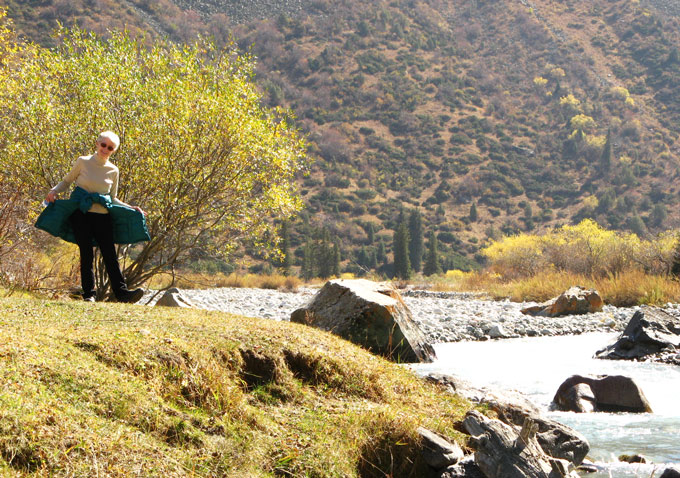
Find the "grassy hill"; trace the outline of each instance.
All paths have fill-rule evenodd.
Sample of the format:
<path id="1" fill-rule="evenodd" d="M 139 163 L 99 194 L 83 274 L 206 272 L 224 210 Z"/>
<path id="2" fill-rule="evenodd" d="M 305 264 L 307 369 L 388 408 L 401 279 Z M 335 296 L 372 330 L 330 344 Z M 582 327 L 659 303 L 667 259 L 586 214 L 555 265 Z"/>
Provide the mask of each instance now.
<path id="1" fill-rule="evenodd" d="M 87 1 L 68 2 L 70 10 L 63 10 L 56 1 L 24 4 L 9 0 L 10 13 L 24 33 L 49 45 L 46 31 L 59 19 L 99 31 L 124 25 L 185 41 L 203 31 L 224 42 L 231 34 L 244 49 L 251 48 L 258 60 L 258 77 L 268 104 L 293 108 L 300 128 L 309 135 L 314 163 L 310 176 L 299 179 L 307 210 L 291 229 L 291 246 L 300 265 L 308 238 L 322 238 L 322 226 L 341 247 L 345 266 L 354 271 L 367 266 L 362 259 L 384 247 L 389 258 L 392 235 L 401 208 L 421 210 L 425 231 L 434 230 L 450 266 L 466 267 L 486 239 L 519 232 L 539 230 L 592 217 L 604 226 L 647 235 L 679 225 L 677 178 L 680 174 L 679 122 L 680 102 L 675 92 L 680 84 L 680 24 L 673 4 L 660 0 L 645 2 L 624 0 L 562 1 L 469 0 L 458 2 L 396 0 L 390 2 L 312 1 L 272 2 L 133 0 L 110 6 L 111 15 L 89 15 L 93 8 Z"/>
<path id="2" fill-rule="evenodd" d="M 399 367 L 327 333 L 299 325 L 193 310 L 184 310 L 9 297 L 0 299 L 0 470 L 1 476 L 239 476 L 380 477 L 393 468 L 398 476 L 419 476 L 417 426 L 425 426 L 453 439 L 463 439 L 454 428 L 470 405 Z"/>

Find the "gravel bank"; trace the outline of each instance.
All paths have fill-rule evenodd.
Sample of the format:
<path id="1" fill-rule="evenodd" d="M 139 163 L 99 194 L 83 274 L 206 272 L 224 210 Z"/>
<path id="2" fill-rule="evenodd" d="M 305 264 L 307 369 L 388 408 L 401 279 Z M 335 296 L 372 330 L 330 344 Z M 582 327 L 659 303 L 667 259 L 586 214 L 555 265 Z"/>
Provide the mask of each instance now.
<path id="1" fill-rule="evenodd" d="M 412 290 L 402 292 L 403 298 L 430 343 L 455 342 L 465 340 L 482 340 L 528 336 L 547 336 L 576 334 L 599 331 L 622 331 L 637 308 L 621 308 L 606 305 L 602 312 L 553 318 L 525 316 L 519 310 L 534 303 L 516 303 L 508 301 L 492 301 L 473 293 L 436 292 Z M 272 290 L 240 288 L 218 288 L 203 290 L 184 289 L 181 293 L 200 309 L 215 310 L 247 316 L 278 320 L 289 320 L 290 314 L 310 300 L 318 289 L 304 288 L 294 292 L 284 292 Z M 680 317 L 680 304 L 667 304 L 665 311 Z M 147 296 L 146 302 L 152 297 Z"/>

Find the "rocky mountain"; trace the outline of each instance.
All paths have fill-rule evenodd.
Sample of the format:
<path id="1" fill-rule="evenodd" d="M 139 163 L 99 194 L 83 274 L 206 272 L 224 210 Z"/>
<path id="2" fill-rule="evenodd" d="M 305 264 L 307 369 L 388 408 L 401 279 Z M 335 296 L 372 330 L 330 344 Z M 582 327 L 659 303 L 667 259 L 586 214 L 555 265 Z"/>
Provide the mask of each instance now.
<path id="1" fill-rule="evenodd" d="M 390 248 L 400 212 L 417 209 L 422 215 L 424 232 L 435 231 L 448 267 L 469 267 L 479 248 L 487 239 L 523 231 L 538 231 L 591 216 L 604 226 L 645 235 L 676 227 L 680 222 L 677 179 L 680 174 L 680 97 L 676 94 L 680 85 L 680 6 L 669 0 L 460 0 L 402 0 L 367 2 L 344 0 L 231 1 L 223 0 L 127 0 L 117 3 L 100 0 L 45 0 L 27 3 L 9 0 L 9 13 L 23 34 L 49 46 L 49 31 L 58 20 L 104 33 L 107 28 L 129 28 L 189 42 L 197 33 L 209 33 L 220 43 L 233 37 L 244 50 L 248 49 L 257 57 L 259 82 L 269 105 L 290 107 L 310 141 L 311 173 L 299 181 L 308 208 L 291 228 L 290 245 L 300 263 L 309 237 L 329 238 L 339 244 L 345 266 L 357 271 L 389 263 Z"/>

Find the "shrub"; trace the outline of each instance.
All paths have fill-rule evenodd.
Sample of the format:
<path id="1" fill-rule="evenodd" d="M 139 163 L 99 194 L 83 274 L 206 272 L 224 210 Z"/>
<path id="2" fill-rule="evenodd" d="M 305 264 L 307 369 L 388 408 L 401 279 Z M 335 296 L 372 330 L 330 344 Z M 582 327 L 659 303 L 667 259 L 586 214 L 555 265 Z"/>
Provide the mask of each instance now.
<path id="1" fill-rule="evenodd" d="M 483 255 L 489 260 L 492 270 L 506 277 L 524 277 L 532 275 L 541 270 L 553 270 L 598 277 L 639 270 L 655 274 L 668 274 L 671 268 L 675 233 L 667 232 L 651 240 L 642 240 L 635 234 L 606 230 L 590 219 L 586 219 L 574 226 L 564 226 L 542 236 L 524 234 L 509 236 L 494 242 L 482 250 Z"/>

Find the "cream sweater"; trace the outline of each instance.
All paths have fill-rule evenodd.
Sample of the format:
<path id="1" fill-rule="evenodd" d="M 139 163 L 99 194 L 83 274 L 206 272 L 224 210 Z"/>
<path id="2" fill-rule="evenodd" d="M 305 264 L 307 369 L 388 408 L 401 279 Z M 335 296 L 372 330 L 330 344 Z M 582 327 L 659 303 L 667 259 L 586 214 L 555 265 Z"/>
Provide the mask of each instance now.
<path id="1" fill-rule="evenodd" d="M 103 160 L 96 152 L 93 155 L 80 157 L 75 161 L 71 171 L 50 191 L 56 194 L 66 191 L 73 182 L 78 186 L 91 193 L 108 194 L 114 204 L 128 206 L 117 198 L 119 171 L 117 167 L 108 160 Z M 94 203 L 88 212 L 107 214 L 108 212 L 106 208 L 100 204 Z"/>

